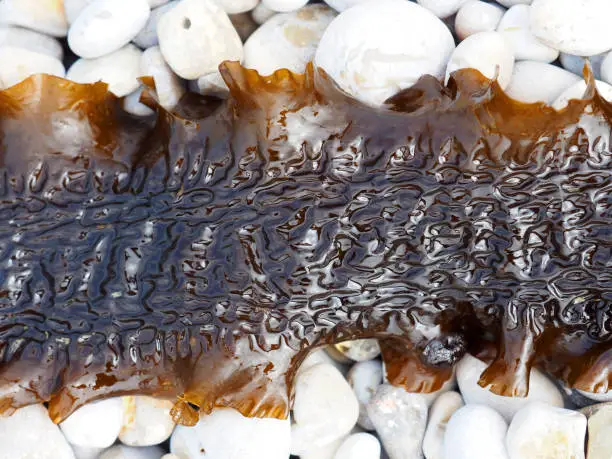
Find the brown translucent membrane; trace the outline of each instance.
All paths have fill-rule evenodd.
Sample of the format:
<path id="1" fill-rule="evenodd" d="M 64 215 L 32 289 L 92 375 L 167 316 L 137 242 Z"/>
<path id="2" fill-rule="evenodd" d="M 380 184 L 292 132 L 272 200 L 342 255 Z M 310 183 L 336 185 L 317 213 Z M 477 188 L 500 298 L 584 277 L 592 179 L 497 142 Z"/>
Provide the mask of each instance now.
<path id="1" fill-rule="evenodd" d="M 158 107 L 151 81 L 143 99 L 157 114 L 143 120 L 127 115 L 103 84 L 83 85 L 48 76 L 35 76 L 0 93 L 0 410 L 6 414 L 26 404 L 46 402 L 56 423 L 90 400 L 124 394 L 147 394 L 177 400 L 173 413 L 179 423 L 190 424 L 217 406 L 235 407 L 247 416 L 287 417 L 297 368 L 310 352 L 324 345 L 360 338 L 379 338 L 389 380 L 412 391 L 435 391 L 451 376 L 453 365 L 468 351 L 490 362 L 479 383 L 498 394 L 524 396 L 528 390 L 530 368 L 536 366 L 576 388 L 604 391 L 610 386 L 611 240 L 610 106 L 595 91 L 591 75 L 585 100 L 573 101 L 560 113 L 542 104 L 522 104 L 508 98 L 497 85 L 471 69 L 456 73 L 446 88 L 429 76 L 391 98 L 383 109 L 365 106 L 339 91 L 324 74 L 309 67 L 304 76 L 281 70 L 266 78 L 235 63 L 225 63 L 221 70 L 232 94 L 227 101 L 188 95 L 173 113 Z"/>

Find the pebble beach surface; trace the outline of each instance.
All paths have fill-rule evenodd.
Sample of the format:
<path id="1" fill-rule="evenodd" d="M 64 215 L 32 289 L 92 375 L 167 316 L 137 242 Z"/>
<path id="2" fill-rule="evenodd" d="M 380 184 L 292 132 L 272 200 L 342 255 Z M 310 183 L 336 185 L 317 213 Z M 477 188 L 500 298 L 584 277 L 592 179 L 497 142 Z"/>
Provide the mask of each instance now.
<path id="1" fill-rule="evenodd" d="M 368 105 L 382 106 L 388 97 L 414 84 L 425 73 L 447 81 L 455 70 L 471 67 L 496 80 L 512 98 L 525 102 L 543 102 L 559 110 L 588 90 L 581 71 L 589 62 L 601 96 L 612 101 L 612 37 L 608 24 L 612 11 L 612 0 L 327 0 L 323 1 L 291 0 L 0 0 L 0 89 L 7 88 L 36 73 L 51 74 L 81 83 L 105 82 L 116 96 L 124 97 L 123 108 L 135 117 L 153 116 L 153 112 L 139 101 L 142 88 L 139 77 L 153 76 L 160 104 L 171 111 L 188 90 L 224 98 L 228 91 L 217 69 L 222 60 L 236 60 L 267 75 L 280 67 L 303 73 L 308 61 L 325 70 L 346 93 Z M 84 405 L 58 426 L 52 423 L 44 405 L 27 406 L 0 420 L 0 459 L 339 459 L 607 459 L 612 458 L 612 392 L 595 394 L 565 388 L 536 369 L 531 370 L 529 395 L 525 398 L 499 397 L 477 383 L 487 364 L 466 354 L 449 382 L 433 394 L 410 393 L 387 383 L 376 340 L 358 340 L 315 351 L 305 360 L 298 372 L 290 420 L 246 418 L 233 409 L 220 409 L 202 417 L 195 427 L 175 426 L 170 415 L 172 402 L 145 396 L 117 397 Z"/>

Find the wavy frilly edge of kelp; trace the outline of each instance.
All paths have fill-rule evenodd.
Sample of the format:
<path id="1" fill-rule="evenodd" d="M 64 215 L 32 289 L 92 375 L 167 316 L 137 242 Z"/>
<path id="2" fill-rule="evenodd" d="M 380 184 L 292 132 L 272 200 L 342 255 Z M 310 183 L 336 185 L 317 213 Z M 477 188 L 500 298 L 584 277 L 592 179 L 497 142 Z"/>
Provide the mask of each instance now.
<path id="1" fill-rule="evenodd" d="M 230 98 L 225 101 L 188 94 L 173 112 L 165 111 L 157 102 L 152 78 L 142 79 L 147 88 L 141 100 L 156 111 L 156 115 L 142 120 L 123 112 L 122 101 L 108 92 L 105 83 L 85 85 L 46 75 L 36 75 L 0 93 L 0 167 L 15 168 L 36 164 L 39 159 L 54 154 L 58 170 L 76 161 L 87 163 L 88 158 L 124 164 L 127 169 L 136 165 L 154 165 L 174 145 L 207 130 L 206 142 L 231 132 L 239 139 L 242 131 L 254 132 L 258 145 L 248 145 L 266 155 L 269 164 L 288 169 L 296 152 L 316 155 L 317 145 L 329 137 L 377 136 L 381 148 L 396 148 L 393 142 L 406 119 L 427 133 L 430 151 L 444 151 L 451 144 L 479 146 L 492 164 L 525 163 L 545 151 L 559 152 L 564 146 L 556 134 L 564 132 L 563 140 L 591 148 L 598 143 L 608 144 L 612 107 L 597 93 L 591 72 L 584 71 L 588 84 L 585 99 L 572 101 L 562 112 L 540 103 L 526 104 L 511 100 L 496 84 L 472 69 L 456 72 L 445 87 L 434 77 L 424 76 L 413 86 L 390 98 L 384 108 L 369 108 L 341 92 L 325 74 L 309 65 L 304 75 L 281 70 L 265 77 L 234 62 L 225 62 L 220 70 L 230 90 Z M 273 359 L 252 350 L 253 343 L 229 350 L 218 348 L 204 354 L 185 375 L 184 369 L 160 362 L 145 369 L 108 368 L 106 372 L 89 374 L 87 382 L 55 390 L 48 389 L 49 383 L 41 379 L 19 389 L 29 392 L 29 397 L 0 391 L 0 412 L 7 414 L 28 403 L 48 402 L 50 415 L 56 423 L 87 402 L 110 396 L 139 393 L 177 400 L 172 414 L 177 422 L 188 425 L 196 423 L 200 412 L 209 412 L 216 407 L 234 407 L 247 416 L 284 418 L 288 415 L 292 397 L 292 385 L 300 363 L 316 347 L 356 338 L 350 330 L 335 330 L 315 345 L 306 342 L 292 354 Z M 479 383 L 500 395 L 525 396 L 528 391 L 530 368 L 536 366 L 577 389 L 603 392 L 612 386 L 610 343 L 594 343 L 587 349 L 572 353 L 570 328 L 543 332 L 526 317 L 515 327 L 492 322 L 493 337 L 469 343 L 468 351 L 490 363 Z M 422 362 L 423 350 L 406 340 L 371 329 L 358 336 L 380 338 L 388 380 L 411 391 L 431 392 L 439 389 L 452 374 L 452 367 L 435 368 Z M 299 132 L 302 111 L 330 113 L 316 129 Z M 27 369 L 13 367 L 5 379 L 18 382 Z M 449 320 L 462 320 L 459 314 Z M 85 138 L 76 133 L 88 132 Z"/>

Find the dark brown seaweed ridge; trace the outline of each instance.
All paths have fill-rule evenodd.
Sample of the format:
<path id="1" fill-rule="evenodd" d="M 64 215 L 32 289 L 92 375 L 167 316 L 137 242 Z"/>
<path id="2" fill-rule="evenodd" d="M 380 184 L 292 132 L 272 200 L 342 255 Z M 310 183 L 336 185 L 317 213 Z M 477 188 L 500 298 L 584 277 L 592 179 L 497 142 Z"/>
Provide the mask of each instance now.
<path id="1" fill-rule="evenodd" d="M 217 406 L 235 407 L 247 416 L 286 417 L 290 406 L 292 381 L 301 362 L 314 348 L 348 339 L 380 338 L 389 381 L 415 391 L 435 391 L 451 375 L 453 365 L 468 351 L 490 362 L 479 383 L 498 394 L 519 396 L 527 394 L 530 368 L 536 366 L 575 388 L 603 392 L 611 386 L 612 194 L 609 105 L 595 92 L 591 76 L 588 97 L 558 112 L 542 104 L 522 104 L 508 98 L 496 84 L 471 69 L 456 73 L 446 88 L 429 76 L 390 99 L 385 109 L 367 108 L 339 91 L 322 72 L 297 75 L 282 69 L 267 78 L 228 62 L 221 71 L 232 92 L 228 102 L 189 96 L 173 114 L 157 106 L 153 87 L 144 97 L 158 115 L 145 120 L 129 117 L 103 84 L 82 85 L 48 76 L 36 76 L 0 93 L 0 412 L 7 414 L 28 403 L 49 402 L 50 415 L 57 423 L 87 401 L 120 394 L 147 394 L 176 400 L 174 414 L 178 422 L 190 424 Z"/>

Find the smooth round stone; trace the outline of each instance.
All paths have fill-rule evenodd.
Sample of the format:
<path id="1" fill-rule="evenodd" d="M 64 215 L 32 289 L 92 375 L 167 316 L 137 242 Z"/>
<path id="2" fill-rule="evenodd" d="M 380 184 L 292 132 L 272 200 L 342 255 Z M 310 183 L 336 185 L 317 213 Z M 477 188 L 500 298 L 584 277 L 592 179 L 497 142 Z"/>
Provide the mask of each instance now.
<path id="1" fill-rule="evenodd" d="M 493 4 L 477 0 L 471 0 L 461 6 L 455 18 L 455 32 L 460 39 L 464 39 L 471 35 L 481 32 L 490 32 L 495 31 L 504 13 L 503 9 Z"/>
<path id="2" fill-rule="evenodd" d="M 143 52 L 141 59 L 141 64 L 140 71 L 142 76 L 153 76 L 157 95 L 160 105 L 167 110 L 172 110 L 178 103 L 185 92 L 185 88 L 182 82 L 167 64 L 162 55 L 159 47 L 152 47 Z"/>
<path id="3" fill-rule="evenodd" d="M 253 10 L 258 4 L 260 0 L 216 0 L 223 10 L 228 14 L 237 14 Z"/>
<path id="4" fill-rule="evenodd" d="M 444 437 L 443 458 L 462 459 L 509 459 L 504 442 L 507 426 L 506 422 L 502 416 L 493 409 L 483 405 L 468 405 L 458 409 L 451 417 L 447 425 Z"/>
<path id="5" fill-rule="evenodd" d="M 427 74 L 442 78 L 446 64 L 454 48 L 454 39 L 445 24 L 428 10 L 414 3 L 401 0 L 381 0 L 374 2 L 364 2 L 344 11 L 332 21 L 320 41 L 315 57 L 315 64 L 326 71 L 344 91 L 367 104 L 377 106 L 383 104 L 386 99 L 403 89 L 411 86 L 422 76 Z M 367 32 L 375 29 L 378 33 Z"/>
<path id="6" fill-rule="evenodd" d="M 376 437 L 367 433 L 357 433 L 349 436 L 345 439 L 336 452 L 333 459 L 380 459 L 381 449 L 380 443 Z"/>
<path id="7" fill-rule="evenodd" d="M 0 24 L 19 26 L 57 37 L 62 37 L 66 36 L 68 29 L 68 25 L 64 11 L 63 0 L 2 0 L 0 3 Z"/>
<path id="8" fill-rule="evenodd" d="M 150 8 L 146 0 L 131 0 L 127 2 L 123 0 L 98 0 L 87 5 L 81 12 L 72 24 L 68 34 L 68 43 L 72 51 L 80 57 L 91 59 L 107 55 L 121 48 L 132 40 L 146 24 L 150 14 Z"/>
<path id="9" fill-rule="evenodd" d="M 362 339 L 358 340 L 346 341 L 335 345 L 335 348 L 350 359 L 357 362 L 361 362 L 374 359 L 380 355 L 381 350 L 377 340 L 375 339 Z"/>
<path id="10" fill-rule="evenodd" d="M 307 450 L 323 446 L 347 434 L 356 424 L 359 414 L 359 404 L 353 391 L 340 372 L 333 365 L 322 363 L 313 366 L 297 374 L 294 386 L 293 418 L 295 423 L 292 427 L 292 439 L 291 450 L 292 454 L 298 455 Z"/>
<path id="11" fill-rule="evenodd" d="M 418 4 L 429 10 L 439 18 L 446 18 L 456 13 L 468 0 L 416 0 Z"/>
<path id="12" fill-rule="evenodd" d="M 158 45 L 158 39 L 157 28 L 159 20 L 163 14 L 176 6 L 177 2 L 170 2 L 152 10 L 146 24 L 134 38 L 132 41 L 138 46 L 143 49 Z"/>
<path id="13" fill-rule="evenodd" d="M 182 457 L 190 458 L 223 459 L 288 459 L 291 441 L 290 432 L 290 421 L 265 418 L 246 418 L 234 409 L 217 409 L 209 415 L 201 414 L 199 422 L 194 427 L 177 426 L 171 438 L 170 449 L 172 453 Z"/>
<path id="14" fill-rule="evenodd" d="M 83 446 L 74 445 L 70 445 L 72 449 L 76 459 L 99 459 L 100 454 L 104 451 L 104 448 L 87 447 Z"/>
<path id="15" fill-rule="evenodd" d="M 127 112 L 133 115 L 138 116 L 149 116 L 154 114 L 155 112 L 150 108 L 141 102 L 140 103 L 140 98 L 142 94 L 144 88 L 140 87 L 135 91 L 129 94 L 124 98 L 123 103 L 123 109 Z"/>
<path id="16" fill-rule="evenodd" d="M 123 413 L 123 403 L 121 398 L 116 397 L 96 402 L 88 403 L 77 410 L 59 425 L 65 437 L 71 444 L 88 447 L 99 448 L 105 448 L 111 446 L 117 439 L 122 425 Z"/>
<path id="17" fill-rule="evenodd" d="M 455 412 L 464 405 L 463 400 L 460 394 L 451 390 L 439 396 L 433 404 L 430 409 L 428 422 L 423 441 L 423 452 L 426 459 L 444 459 L 444 437 L 448 421 Z"/>
<path id="18" fill-rule="evenodd" d="M 380 361 L 376 360 L 368 360 L 370 361 L 359 362 L 353 365 L 347 374 L 347 379 L 355 394 L 359 403 L 359 415 L 357 423 L 366 430 L 374 430 L 375 428 L 368 416 L 367 411 L 367 406 L 371 398 L 378 388 L 382 383 L 382 365 Z"/>
<path id="19" fill-rule="evenodd" d="M 300 9 L 308 3 L 308 0 L 262 0 L 262 4 L 271 10 L 278 12 L 285 12 L 283 13 L 294 11 Z"/>
<path id="20" fill-rule="evenodd" d="M 324 0 L 328 5 L 337 11 L 341 12 L 357 4 L 366 1 L 370 0 Z"/>
<path id="21" fill-rule="evenodd" d="M 585 81 L 581 80 L 570 87 L 558 96 L 552 104 L 553 108 L 560 110 L 566 107 L 571 99 L 582 99 L 584 96 L 587 89 L 587 85 Z M 612 86 L 602 81 L 596 80 L 596 89 L 603 98 L 608 101 L 612 101 Z"/>
<path id="22" fill-rule="evenodd" d="M 563 407 L 564 403 L 563 397 L 557 386 L 540 371 L 535 368 L 530 371 L 529 392 L 527 397 L 507 397 L 494 394 L 487 388 L 482 387 L 477 383 L 487 365 L 471 355 L 467 354 L 456 366 L 456 375 L 460 391 L 467 405 L 476 404 L 488 406 L 501 414 L 509 422 L 516 412 L 532 401 L 540 401 L 552 406 Z"/>
<path id="23" fill-rule="evenodd" d="M 512 75 L 514 64 L 514 58 L 512 50 L 510 46 L 501 34 L 497 32 L 481 32 L 468 37 L 459 44 L 452 54 L 447 65 L 446 76 L 446 82 L 452 72 L 465 68 L 473 68 L 479 71 L 486 77 L 490 79 L 497 77 L 498 84 L 504 89 L 509 83 Z"/>
<path id="24" fill-rule="evenodd" d="M 158 31 L 159 45 L 164 58 L 176 74 L 186 79 L 195 79 L 218 70 L 219 64 L 225 60 L 241 61 L 243 57 L 242 43 L 227 14 L 218 6 L 214 0 L 182 0 L 177 6 L 163 15 L 158 23 Z"/>
<path id="25" fill-rule="evenodd" d="M 252 17 L 255 22 L 260 25 L 266 22 L 270 18 L 278 13 L 270 9 L 261 3 L 259 3 L 255 9 L 251 11 Z"/>
<path id="26" fill-rule="evenodd" d="M 559 55 L 559 51 L 543 43 L 534 36 L 530 29 L 530 6 L 526 5 L 515 5 L 505 12 L 498 26 L 497 30 L 508 42 L 511 46 L 516 60 L 526 60 L 539 61 L 547 63 L 554 61 Z"/>
<path id="27" fill-rule="evenodd" d="M 214 96 L 223 99 L 227 98 L 229 95 L 229 89 L 218 71 L 216 71 L 210 74 L 202 76 L 196 80 L 197 93 L 198 92 L 203 95 Z"/>
<path id="28" fill-rule="evenodd" d="M 84 8 L 95 0 L 64 0 L 64 6 L 66 18 L 69 24 L 73 23 Z"/>
<path id="29" fill-rule="evenodd" d="M 586 62 L 590 63 L 592 73 L 596 79 L 601 79 L 601 66 L 608 53 L 604 53 L 588 57 L 582 57 L 564 53 L 560 53 L 560 57 L 559 59 L 563 68 L 581 77 L 582 79 L 584 67 Z"/>
<path id="30" fill-rule="evenodd" d="M 75 459 L 71 448 L 58 427 L 50 419 L 46 408 L 42 405 L 32 405 L 16 410 L 12 415 L 5 417 L 0 417 L 0 459 Z"/>
<path id="31" fill-rule="evenodd" d="M 130 396 L 123 398 L 124 410 L 123 423 L 119 435 L 119 439 L 123 444 L 131 446 L 150 446 L 160 444 L 170 437 L 175 426 L 175 424 L 170 414 L 174 402 L 167 400 L 157 399 L 153 397 L 143 396 Z"/>
<path id="32" fill-rule="evenodd" d="M 377 390 L 367 407 L 368 414 L 390 459 L 416 459 L 423 458 L 422 449 L 422 442 L 427 422 L 428 410 L 425 398 L 416 393 L 409 393 L 400 387 L 395 387 L 384 383 Z"/>
<path id="33" fill-rule="evenodd" d="M 112 447 L 100 454 L 99 459 L 159 459 L 164 453 L 162 448 L 155 446 L 137 448 L 123 445 L 117 445 Z"/>
<path id="34" fill-rule="evenodd" d="M 565 90 L 581 79 L 578 76 L 559 67 L 542 62 L 522 61 L 515 63 L 514 69 L 510 83 L 505 90 L 506 94 L 516 100 L 527 103 L 542 102 L 550 104 Z"/>
<path id="35" fill-rule="evenodd" d="M 312 61 L 321 37 L 330 23 L 336 15 L 335 11 L 324 5 L 311 5 L 291 13 L 277 14 L 262 25 L 249 37 L 244 46 L 244 66 L 255 69 L 261 74 L 268 75 L 281 68 L 286 68 L 294 72 L 303 73 L 308 62 Z"/>
<path id="36" fill-rule="evenodd" d="M 38 53 L 48 55 L 61 61 L 63 58 L 63 50 L 61 44 L 54 38 L 41 33 L 20 27 L 6 26 L 0 26 L 0 47 L 7 46 L 12 46 L 29 50 Z"/>
<path id="37" fill-rule="evenodd" d="M 78 83 L 92 83 L 100 81 L 109 84 L 109 90 L 119 97 L 122 97 L 136 90 L 141 85 L 137 79 L 141 76 L 140 68 L 142 52 L 138 48 L 130 44 L 108 55 L 95 59 L 79 59 L 71 66 L 67 73 L 67 78 Z"/>
<path id="38" fill-rule="evenodd" d="M 588 437 L 587 456 L 588 459 L 609 459 L 612 451 L 612 403 L 603 403 L 594 405 L 581 409 L 580 412 L 587 416 Z"/>
<path id="39" fill-rule="evenodd" d="M 531 6 L 530 16 L 532 33 L 540 40 L 549 46 L 566 53 L 581 56 L 589 56 L 598 54 L 612 49 L 612 35 L 609 31 L 609 18 L 612 14 L 612 3 L 608 0 L 534 0 Z"/>
<path id="40" fill-rule="evenodd" d="M 61 61 L 48 55 L 13 46 L 2 46 L 0 49 L 0 81 L 0 90 L 5 89 L 22 81 L 31 75 L 40 74 L 47 74 L 61 77 L 65 77 L 65 70 Z"/>
<path id="41" fill-rule="evenodd" d="M 497 2 L 498 3 L 508 8 L 509 8 L 515 5 L 523 4 L 528 5 L 532 3 L 532 0 L 496 0 Z"/>
<path id="42" fill-rule="evenodd" d="M 584 390 L 577 389 L 578 392 L 584 396 L 592 400 L 599 402 L 608 402 L 612 401 L 612 390 L 605 392 L 600 393 L 584 391 Z"/>
<path id="43" fill-rule="evenodd" d="M 541 458 L 552 459 L 585 459 L 585 453 L 584 449 L 587 424 L 587 420 L 585 415 L 575 411 L 554 407 L 539 402 L 535 402 L 527 405 L 516 413 L 508 429 L 506 437 L 506 447 L 511 459 L 537 459 Z"/>

